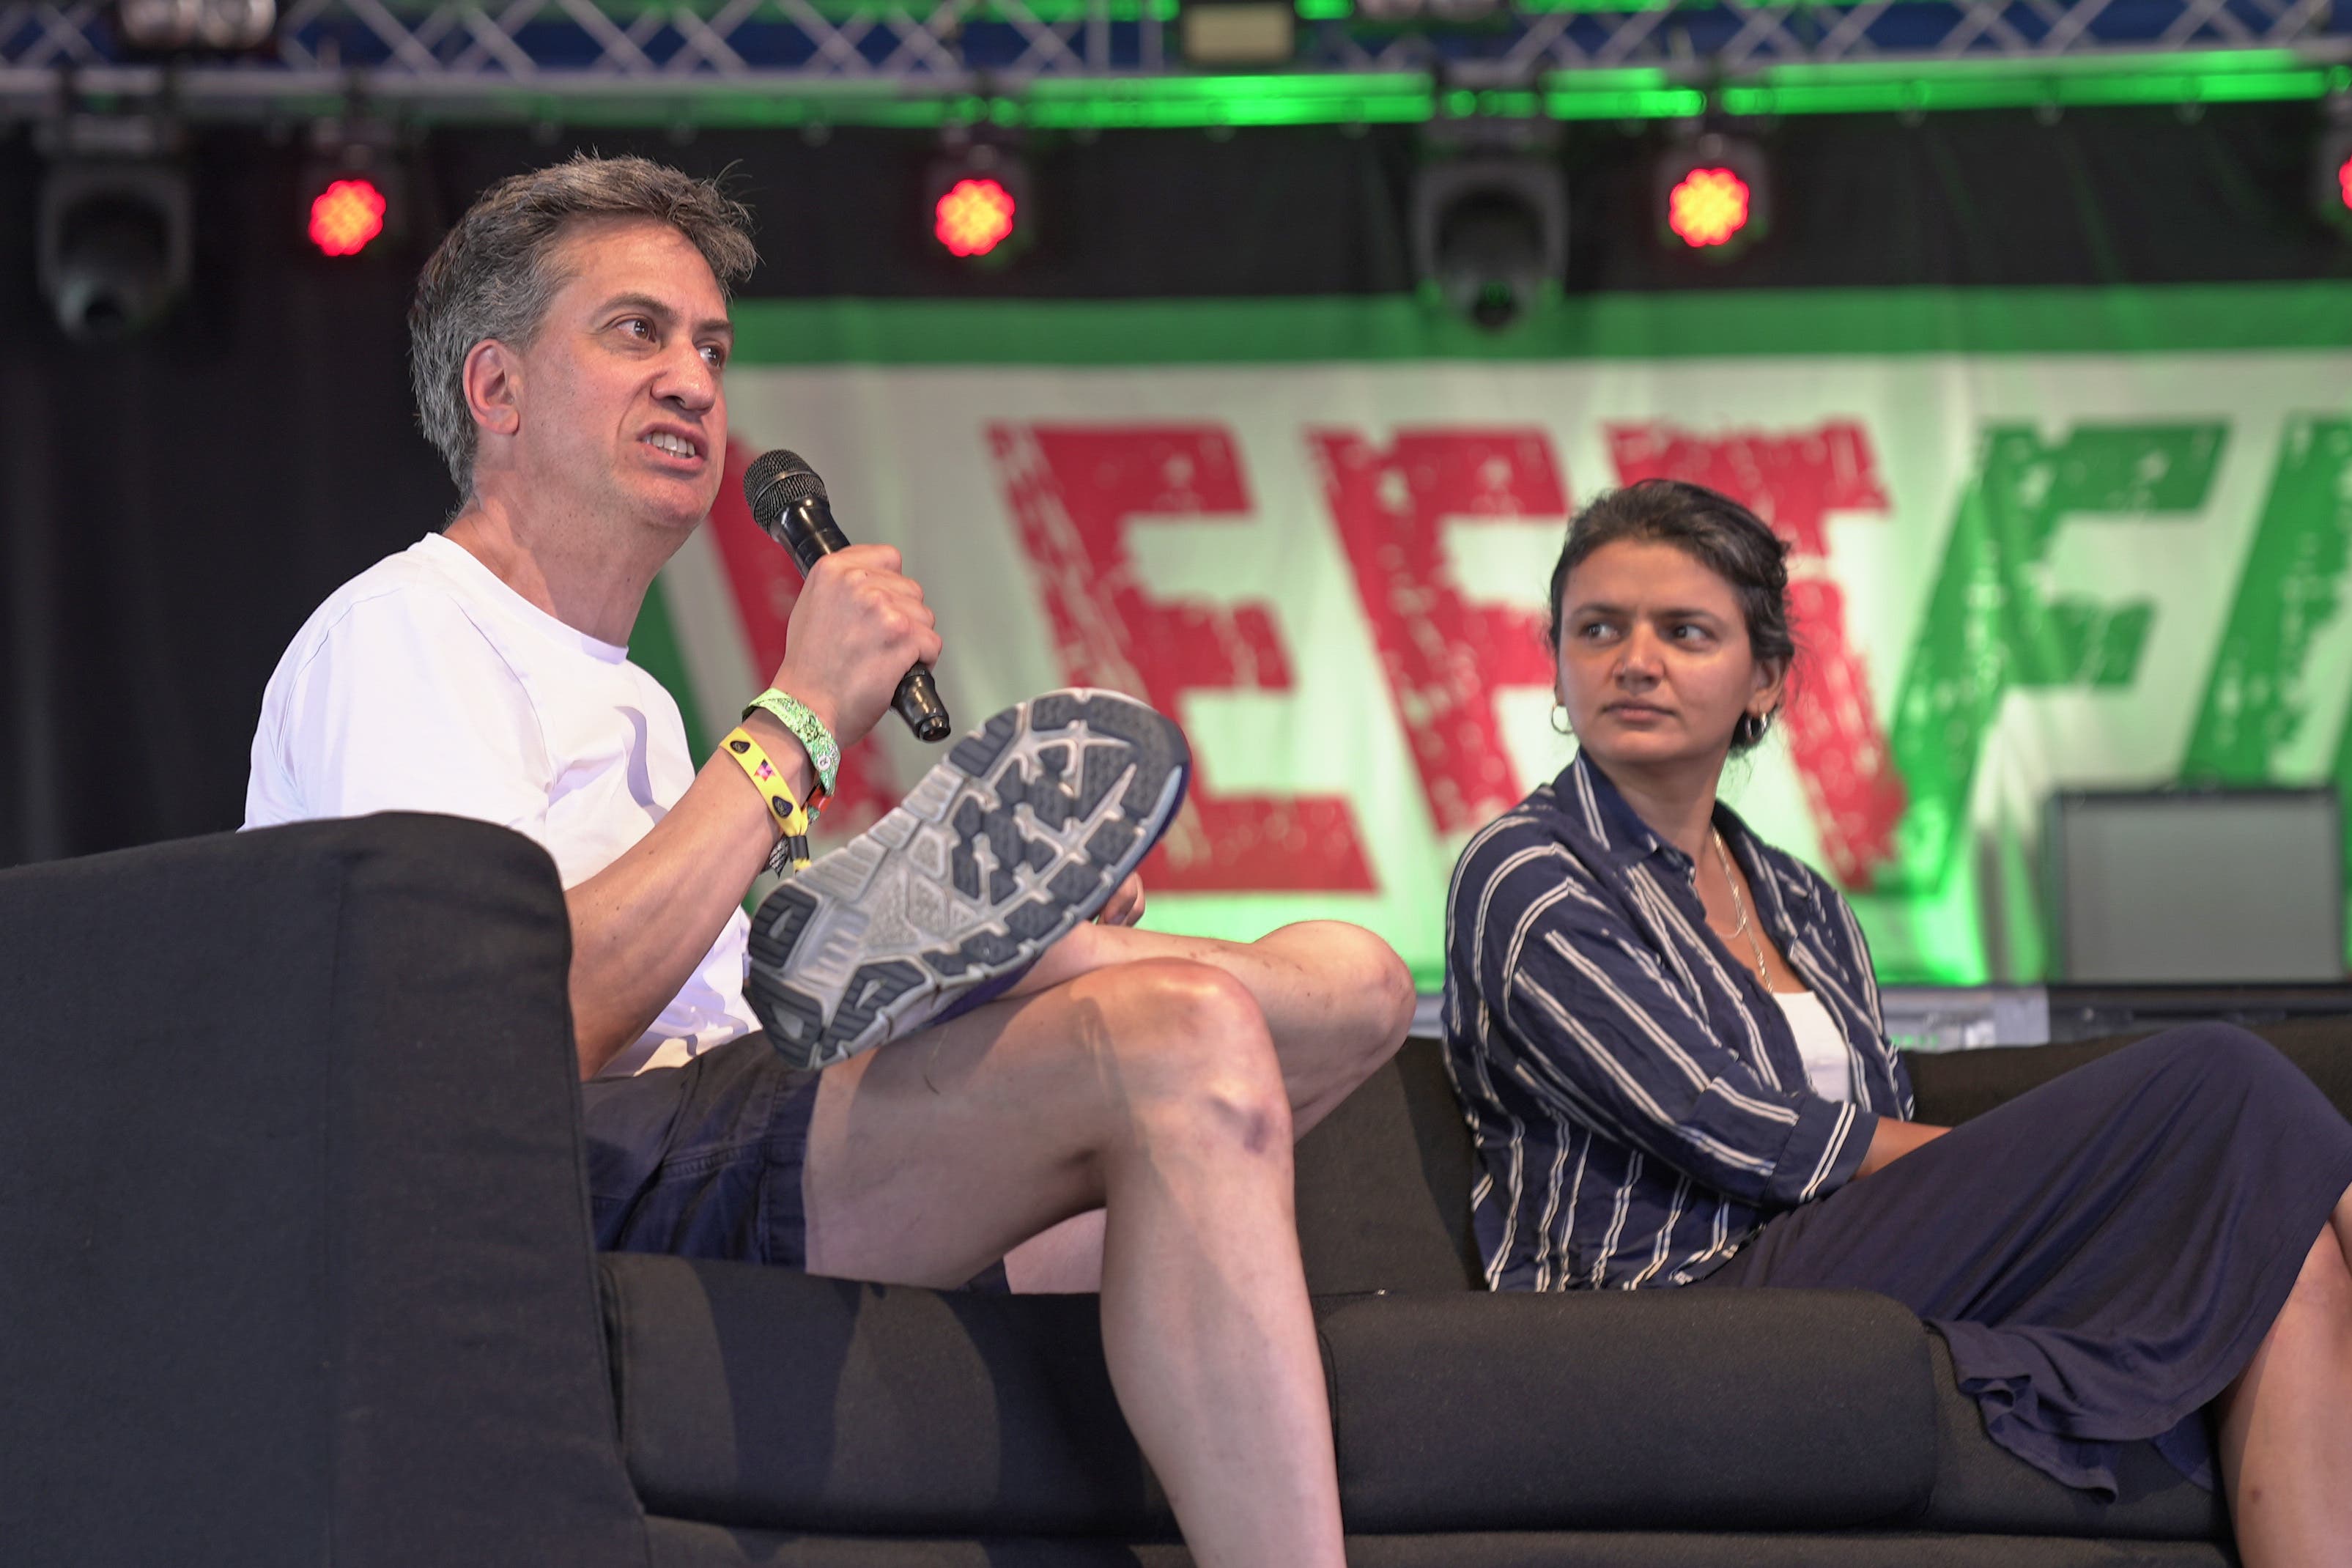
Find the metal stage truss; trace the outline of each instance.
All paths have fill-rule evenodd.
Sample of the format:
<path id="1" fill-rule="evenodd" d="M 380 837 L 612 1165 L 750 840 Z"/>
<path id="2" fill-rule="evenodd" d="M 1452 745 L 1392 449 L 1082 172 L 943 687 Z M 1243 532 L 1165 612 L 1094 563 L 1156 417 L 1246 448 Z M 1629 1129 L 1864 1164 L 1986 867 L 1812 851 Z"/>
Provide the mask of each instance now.
<path id="1" fill-rule="evenodd" d="M 163 107 L 184 118 L 264 120 L 366 110 L 417 121 L 778 125 L 1002 123 L 1066 129 L 1418 121 L 1475 116 L 1620 120 L 1860 111 L 2317 99 L 2352 93 L 2352 8 L 2323 0 L 1866 0 L 1860 4 L 1751 4 L 1739 0 L 1518 0 L 1475 18 L 1378 22 L 1343 0 L 1299 0 L 1296 59 L 1262 73 L 1189 69 L 1178 56 L 1177 0 L 280 0 L 273 43 L 254 58 L 141 61 L 118 47 L 107 6 L 86 0 L 0 0 L 0 119 L 44 118 L 72 107 Z"/>

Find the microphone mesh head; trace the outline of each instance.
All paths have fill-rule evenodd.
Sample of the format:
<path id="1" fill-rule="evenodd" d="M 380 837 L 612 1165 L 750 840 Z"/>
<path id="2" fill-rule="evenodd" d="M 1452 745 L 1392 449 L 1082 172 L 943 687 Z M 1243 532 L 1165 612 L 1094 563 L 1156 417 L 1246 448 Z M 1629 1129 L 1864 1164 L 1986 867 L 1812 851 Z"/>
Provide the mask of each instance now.
<path id="1" fill-rule="evenodd" d="M 743 482 L 745 497 L 754 520 L 763 530 L 768 529 L 784 509 L 806 499 L 827 499 L 824 482 L 799 454 L 781 448 L 763 453 L 748 467 Z"/>

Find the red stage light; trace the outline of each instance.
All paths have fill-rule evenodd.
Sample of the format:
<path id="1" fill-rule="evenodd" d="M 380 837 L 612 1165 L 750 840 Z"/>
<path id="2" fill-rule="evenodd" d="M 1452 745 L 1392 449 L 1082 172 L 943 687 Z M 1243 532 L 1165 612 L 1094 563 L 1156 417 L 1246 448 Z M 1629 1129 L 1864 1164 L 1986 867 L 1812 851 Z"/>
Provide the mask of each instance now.
<path id="1" fill-rule="evenodd" d="M 356 256 L 383 230 L 388 201 L 373 183 L 362 177 L 333 180 L 311 203 L 308 231 L 310 239 L 325 254 L 331 257 Z"/>
<path id="2" fill-rule="evenodd" d="M 1669 192 L 1668 224 L 1673 232 L 1693 249 L 1726 244 L 1748 225 L 1751 207 L 1751 189 L 1748 182 L 1728 168 L 1693 168 Z"/>
<path id="3" fill-rule="evenodd" d="M 992 177 L 965 178 L 956 182 L 936 204 L 934 234 L 940 242 L 953 255 L 965 258 L 987 255 L 1012 235 L 1015 225 L 1016 202 L 1008 188 Z"/>
<path id="4" fill-rule="evenodd" d="M 2347 210 L 2352 210 L 2352 156 L 2347 156 L 2336 171 L 2338 191 L 2342 205 Z"/>

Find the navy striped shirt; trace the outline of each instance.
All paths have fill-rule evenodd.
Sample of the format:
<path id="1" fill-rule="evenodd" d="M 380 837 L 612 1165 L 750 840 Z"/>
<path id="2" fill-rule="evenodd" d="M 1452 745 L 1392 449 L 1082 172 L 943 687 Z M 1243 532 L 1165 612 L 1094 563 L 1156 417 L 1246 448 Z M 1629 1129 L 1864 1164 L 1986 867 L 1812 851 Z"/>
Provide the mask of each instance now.
<path id="1" fill-rule="evenodd" d="M 1883 1113 L 1908 1119 L 1912 1102 L 1908 1078 L 1886 1038 L 1866 945 L 1849 906 L 1824 878 L 1753 837 L 1727 805 L 1714 818 L 1754 891 L 1754 914 L 1843 1032 L 1849 1049 L 1848 1100 L 1815 1095 L 1788 1020 L 1748 965 L 1736 961 L 1707 930 L 1690 858 L 1653 833 L 1601 773 L 1580 755 L 1556 779 L 1477 834 L 1460 858 L 1449 898 L 1444 1019 L 1448 1067 L 1481 1152 L 1473 1211 L 1490 1289 L 1631 1289 L 1686 1283 L 1717 1268 L 1774 1215 L 1832 1192 L 1854 1175 Z"/>

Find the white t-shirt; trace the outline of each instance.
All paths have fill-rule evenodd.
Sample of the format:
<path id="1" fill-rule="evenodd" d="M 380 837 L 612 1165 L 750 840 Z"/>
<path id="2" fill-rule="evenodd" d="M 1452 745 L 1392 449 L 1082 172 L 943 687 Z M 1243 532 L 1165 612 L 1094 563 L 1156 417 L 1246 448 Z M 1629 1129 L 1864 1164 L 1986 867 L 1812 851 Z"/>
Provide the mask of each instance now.
<path id="1" fill-rule="evenodd" d="M 567 889 L 594 876 L 646 835 L 688 788 L 697 772 L 675 701 L 655 679 L 626 660 L 626 650 L 570 627 L 521 598 L 463 547 L 436 533 L 362 573 L 331 595 L 299 632 L 269 679 L 252 750 L 246 827 L 398 809 L 452 814 L 499 824 L 531 837 L 551 853 Z M 695 973 L 650 1028 L 602 1071 L 608 1078 L 675 1064 L 759 1027 L 742 994 L 749 921 L 736 910 Z"/>
<path id="2" fill-rule="evenodd" d="M 1771 994 L 1790 1023 L 1805 1066 L 1809 1084 L 1816 1096 L 1842 1101 L 1851 1098 L 1851 1051 L 1845 1037 L 1817 995 L 1810 992 Z"/>

